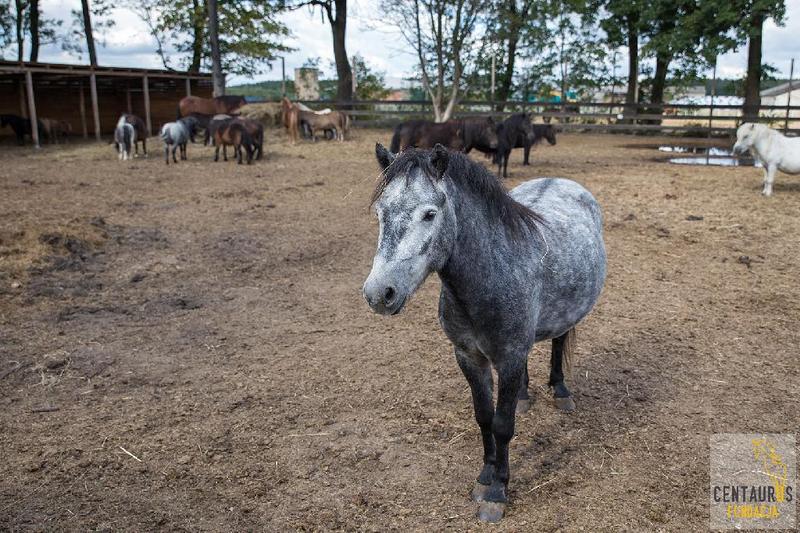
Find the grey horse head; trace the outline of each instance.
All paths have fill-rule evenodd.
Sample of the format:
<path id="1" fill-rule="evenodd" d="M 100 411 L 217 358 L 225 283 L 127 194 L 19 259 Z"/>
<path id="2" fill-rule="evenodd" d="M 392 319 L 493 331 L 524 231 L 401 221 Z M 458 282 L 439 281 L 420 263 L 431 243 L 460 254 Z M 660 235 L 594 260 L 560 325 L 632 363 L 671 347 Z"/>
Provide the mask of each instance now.
<path id="1" fill-rule="evenodd" d="M 363 296 L 375 312 L 386 315 L 399 313 L 411 296 L 422 284 L 430 273 L 441 269 L 449 258 L 456 236 L 456 217 L 442 179 L 447 170 L 449 155 L 444 147 L 438 143 L 429 153 L 410 149 L 397 157 L 381 145 L 376 144 L 376 155 L 384 174 L 382 182 L 384 186 L 377 189 L 372 201 L 380 226 L 378 246 L 371 271 L 363 286 Z M 424 159 L 420 160 L 420 154 L 424 154 Z"/>
<path id="2" fill-rule="evenodd" d="M 733 154 L 742 154 L 748 151 L 755 143 L 759 133 L 763 132 L 763 126 L 752 123 L 743 123 L 737 130 L 737 140 L 733 147 Z"/>

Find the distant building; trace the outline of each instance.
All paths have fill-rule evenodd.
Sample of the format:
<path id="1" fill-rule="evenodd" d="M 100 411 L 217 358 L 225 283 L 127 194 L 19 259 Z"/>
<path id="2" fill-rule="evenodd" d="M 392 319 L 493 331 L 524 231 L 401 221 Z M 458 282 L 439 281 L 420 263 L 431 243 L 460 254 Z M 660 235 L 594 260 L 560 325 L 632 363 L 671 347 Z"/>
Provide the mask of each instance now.
<path id="1" fill-rule="evenodd" d="M 295 73 L 294 82 L 296 97 L 299 100 L 312 100 L 316 101 L 320 99 L 319 70 L 315 68 L 295 68 Z"/>
<path id="2" fill-rule="evenodd" d="M 786 106 L 788 102 L 792 105 L 800 105 L 800 81 L 793 81 L 784 83 L 768 89 L 760 91 L 761 105 L 770 106 Z M 788 100 L 791 94 L 791 101 Z"/>

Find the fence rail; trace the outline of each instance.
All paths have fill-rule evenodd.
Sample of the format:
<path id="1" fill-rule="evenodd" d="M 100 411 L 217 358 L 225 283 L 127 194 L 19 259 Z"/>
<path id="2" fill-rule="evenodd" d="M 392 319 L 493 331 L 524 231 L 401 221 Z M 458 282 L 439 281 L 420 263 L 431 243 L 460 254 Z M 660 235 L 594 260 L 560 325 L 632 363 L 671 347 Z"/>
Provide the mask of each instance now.
<path id="1" fill-rule="evenodd" d="M 499 120 L 512 113 L 530 112 L 536 122 L 550 122 L 560 130 L 580 130 L 621 132 L 680 133 L 709 136 L 718 135 L 731 135 L 743 120 L 741 105 L 708 103 L 698 104 L 638 104 L 631 106 L 621 102 L 571 102 L 551 103 L 516 101 L 501 102 L 473 101 L 460 102 L 454 114 L 455 118 L 480 117 L 492 117 Z M 357 125 L 364 127 L 387 127 L 409 119 L 434 119 L 431 101 L 419 100 L 394 101 L 386 100 L 352 101 L 343 106 L 327 101 L 301 101 L 315 110 L 328 107 L 345 107 Z M 765 105 L 759 107 L 758 121 L 792 135 L 800 135 L 800 106 Z"/>

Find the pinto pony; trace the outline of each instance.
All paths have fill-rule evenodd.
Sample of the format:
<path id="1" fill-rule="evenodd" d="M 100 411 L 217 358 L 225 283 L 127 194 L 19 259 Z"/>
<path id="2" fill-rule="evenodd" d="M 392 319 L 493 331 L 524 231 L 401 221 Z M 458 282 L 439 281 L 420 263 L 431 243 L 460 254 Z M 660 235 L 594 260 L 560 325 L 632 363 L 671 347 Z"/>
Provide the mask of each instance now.
<path id="1" fill-rule="evenodd" d="M 207 115 L 232 114 L 247 103 L 243 95 L 226 95 L 209 99 L 195 96 L 186 96 L 180 100 L 178 108 L 178 119 L 189 115 L 193 113 L 199 113 Z"/>
<path id="2" fill-rule="evenodd" d="M 137 116 L 132 114 L 123 114 L 127 123 L 131 124 L 133 126 L 136 133 L 136 140 L 134 143 L 134 150 L 137 156 L 138 154 L 138 142 L 142 142 L 143 154 L 147 156 L 146 140 L 149 135 L 144 120 Z"/>
<path id="3" fill-rule="evenodd" d="M 737 131 L 737 140 L 733 148 L 734 154 L 739 154 L 749 150 L 755 158 L 762 163 L 765 171 L 762 194 L 771 197 L 775 175 L 778 170 L 788 174 L 800 174 L 800 138 L 788 138 L 777 131 L 773 130 L 762 124 L 746 123 L 740 126 Z"/>
<path id="4" fill-rule="evenodd" d="M 127 160 L 133 158 L 131 151 L 136 142 L 136 132 L 134 126 L 127 122 L 125 115 L 122 115 L 116 125 L 114 133 L 114 143 L 118 151 L 119 156 L 119 160 Z"/>
<path id="5" fill-rule="evenodd" d="M 349 118 L 345 113 L 338 111 L 332 111 L 325 114 L 320 114 L 315 112 L 303 111 L 294 105 L 287 113 L 288 131 L 293 144 L 296 143 L 300 136 L 300 128 L 305 124 L 309 127 L 312 140 L 316 141 L 316 136 L 319 131 L 331 130 L 335 131 L 335 136 L 340 142 L 344 141 L 346 132 L 349 122 Z"/>

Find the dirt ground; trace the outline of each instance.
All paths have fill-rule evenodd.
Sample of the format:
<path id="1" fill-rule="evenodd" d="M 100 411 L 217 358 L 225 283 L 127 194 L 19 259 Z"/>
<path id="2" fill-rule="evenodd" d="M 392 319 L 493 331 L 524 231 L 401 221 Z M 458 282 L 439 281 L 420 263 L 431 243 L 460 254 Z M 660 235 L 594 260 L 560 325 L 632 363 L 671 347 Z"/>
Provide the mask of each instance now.
<path id="1" fill-rule="evenodd" d="M 538 146 L 531 167 L 521 167 L 521 152 L 513 154 L 509 186 L 536 176 L 565 176 L 586 185 L 603 205 L 610 276 L 598 306 L 580 328 L 572 386 L 579 410 L 571 415 L 556 411 L 546 387 L 549 346 L 536 347 L 530 358 L 531 379 L 538 396 L 530 412 L 517 418 L 517 435 L 511 444 L 511 504 L 498 527 L 477 523 L 469 496 L 482 454 L 468 389 L 435 316 L 439 281 L 433 276 L 401 315 L 390 318 L 373 315 L 359 294 L 377 241 L 377 224 L 366 205 L 378 171 L 372 150 L 376 139 L 388 143 L 389 131 L 360 130 L 348 142 L 289 145 L 281 132 L 269 131 L 266 159 L 251 166 L 210 162 L 211 150 L 190 145 L 188 162 L 166 167 L 155 141 L 151 158 L 119 163 L 109 145 L 71 145 L 34 151 L 3 145 L 0 154 L 0 530 L 243 531 L 331 530 L 686 531 L 708 529 L 708 437 L 715 432 L 795 432 L 798 424 L 800 321 L 800 178 L 779 175 L 772 199 L 760 197 L 760 169 L 674 166 L 654 160 L 668 155 L 629 144 L 652 144 L 659 139 L 614 135 L 562 134 L 556 147 Z"/>

